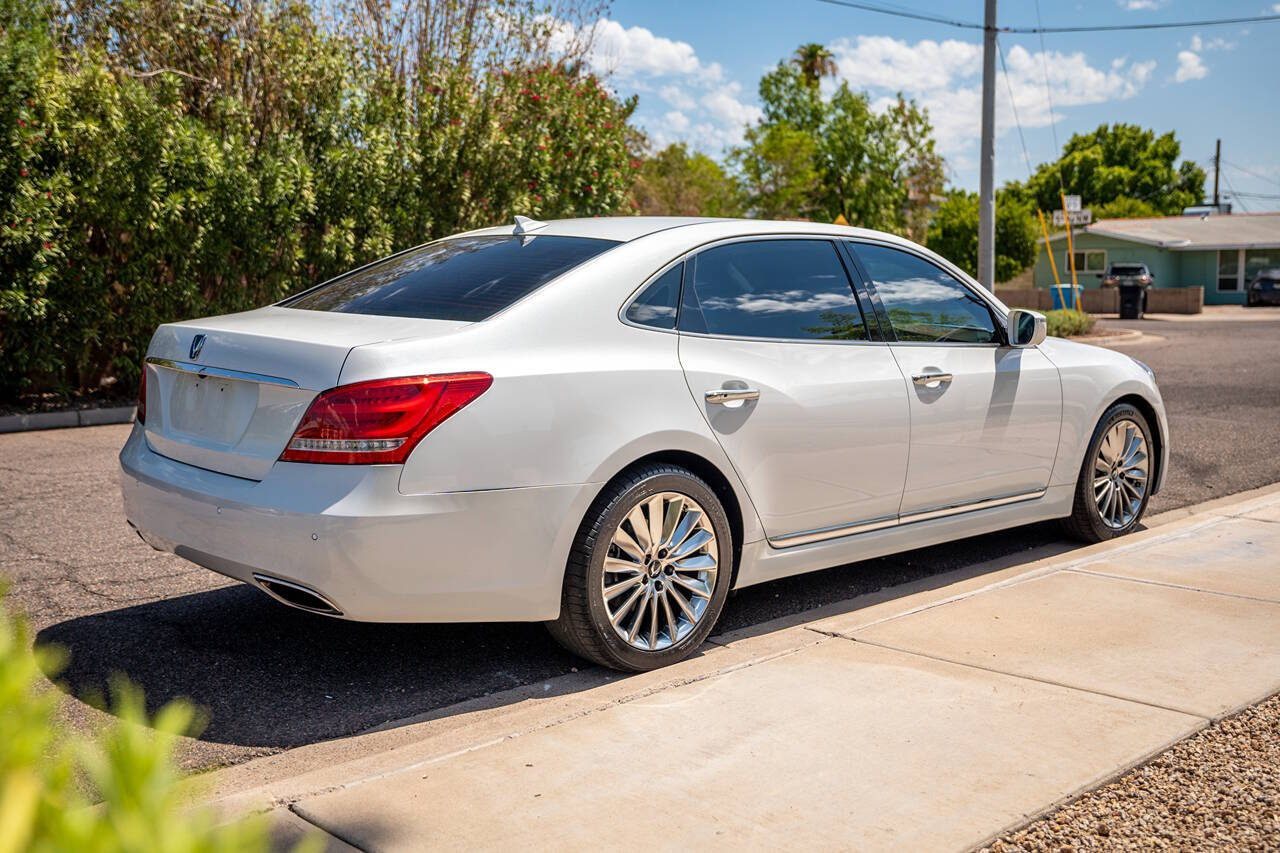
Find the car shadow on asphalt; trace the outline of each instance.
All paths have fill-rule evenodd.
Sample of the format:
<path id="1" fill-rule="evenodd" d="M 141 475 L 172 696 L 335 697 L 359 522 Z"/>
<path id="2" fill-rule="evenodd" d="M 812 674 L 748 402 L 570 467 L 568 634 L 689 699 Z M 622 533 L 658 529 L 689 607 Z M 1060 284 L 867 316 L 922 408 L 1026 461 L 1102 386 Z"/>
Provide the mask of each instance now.
<path id="1" fill-rule="evenodd" d="M 106 694 L 113 675 L 123 673 L 144 691 L 150 712 L 175 699 L 188 699 L 203 711 L 206 721 L 200 741 L 270 749 L 286 748 L 450 714 L 451 707 L 466 701 L 468 709 L 521 701 L 529 696 L 578 691 L 624 676 L 587 664 L 563 651 L 539 624 L 374 624 L 343 621 L 291 609 L 246 585 L 239 584 L 70 619 L 39 631 L 36 643 L 61 645 L 69 654 L 67 667 L 52 677 L 63 690 L 87 702 Z M 731 596 L 716 633 L 761 634 L 800 622 L 818 607 L 827 616 L 865 606 L 857 597 L 911 583 L 901 594 L 957 581 L 957 574 L 973 576 L 1073 549 L 1052 526 L 1041 523 L 750 587 Z M 578 677 L 550 681 L 576 672 Z"/>

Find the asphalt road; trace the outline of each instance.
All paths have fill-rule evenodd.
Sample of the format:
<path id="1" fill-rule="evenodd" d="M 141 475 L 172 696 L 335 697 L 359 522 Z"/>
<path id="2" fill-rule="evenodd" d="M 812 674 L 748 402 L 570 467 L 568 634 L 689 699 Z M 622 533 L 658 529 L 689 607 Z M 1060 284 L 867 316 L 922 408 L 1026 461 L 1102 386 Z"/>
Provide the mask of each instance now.
<path id="1" fill-rule="evenodd" d="M 80 725 L 100 715 L 90 704 L 106 691 L 111 674 L 122 671 L 143 687 L 153 708 L 174 697 L 192 698 L 208 715 L 202 736 L 184 745 L 184 764 L 193 768 L 240 762 L 256 755 L 357 732 L 473 698 L 546 679 L 585 665 L 560 650 L 538 625 L 362 625 L 313 616 L 283 607 L 261 593 L 146 547 L 124 524 L 116 480 L 116 455 L 129 429 L 123 426 L 0 435 L 0 575 L 10 580 L 9 603 L 27 614 L 40 642 L 58 643 L 70 653 L 70 664 L 56 681 L 76 699 L 66 704 L 66 717 Z M 1274 322 L 1156 321 L 1122 324 L 1160 337 L 1124 349 L 1154 367 L 1170 414 L 1174 452 L 1170 479 L 1150 507 L 1157 512 L 1280 481 L 1280 316 Z M 1035 525 L 746 589 L 731 599 L 719 628 L 732 630 L 964 566 L 1055 543 L 1060 538 L 1052 525 Z"/>

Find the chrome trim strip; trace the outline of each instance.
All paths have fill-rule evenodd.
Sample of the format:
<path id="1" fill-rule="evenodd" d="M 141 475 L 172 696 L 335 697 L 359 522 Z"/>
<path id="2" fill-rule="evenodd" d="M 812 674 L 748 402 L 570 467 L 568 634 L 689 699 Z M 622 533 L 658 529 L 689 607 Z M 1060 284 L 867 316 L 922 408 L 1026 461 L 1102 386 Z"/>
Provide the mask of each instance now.
<path id="1" fill-rule="evenodd" d="M 231 380 L 246 381 L 295 388 L 299 387 L 297 383 L 286 378 L 249 372 L 195 364 L 157 357 L 146 357 L 146 363 L 161 368 L 170 369 L 199 376 L 205 376 Z"/>
<path id="2" fill-rule="evenodd" d="M 766 539 L 771 547 L 786 548 L 854 535 L 972 512 L 1038 499 L 1044 496 L 1047 488 L 988 499 L 915 512 L 894 517 L 885 517 L 868 521 L 809 530 Z"/>
<path id="3" fill-rule="evenodd" d="M 1046 488 L 1031 491 L 1013 494 L 972 502 L 947 506 L 929 510 L 918 511 L 906 514 L 900 516 L 901 523 L 906 524 L 987 509 L 1040 498 L 1046 493 Z"/>
<path id="4" fill-rule="evenodd" d="M 839 525 L 798 532 L 768 539 L 771 546 L 780 548 L 797 546 L 830 539 L 859 534 L 896 526 L 900 523 L 897 516 L 886 516 L 878 519 Z"/>

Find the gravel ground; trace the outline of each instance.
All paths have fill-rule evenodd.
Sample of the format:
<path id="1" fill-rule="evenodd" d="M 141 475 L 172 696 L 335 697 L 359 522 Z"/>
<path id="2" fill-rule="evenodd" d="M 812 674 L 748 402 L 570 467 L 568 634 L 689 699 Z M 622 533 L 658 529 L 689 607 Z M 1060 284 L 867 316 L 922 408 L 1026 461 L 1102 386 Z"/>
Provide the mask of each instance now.
<path id="1" fill-rule="evenodd" d="M 1148 763 L 1023 828 L 1005 834 L 984 850 L 1000 853 L 1010 851 L 1104 849 L 1142 849 L 1275 851 L 1280 848 L 1280 698 L 1279 694 L 1232 717 L 1227 718 L 1166 750 Z"/>

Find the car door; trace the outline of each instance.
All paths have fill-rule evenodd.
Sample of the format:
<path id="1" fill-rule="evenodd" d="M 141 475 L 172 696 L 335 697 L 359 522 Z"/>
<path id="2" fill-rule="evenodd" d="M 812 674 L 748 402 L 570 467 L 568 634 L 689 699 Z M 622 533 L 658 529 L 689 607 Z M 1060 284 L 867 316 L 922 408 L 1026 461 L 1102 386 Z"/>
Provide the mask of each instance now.
<path id="1" fill-rule="evenodd" d="M 774 237 L 731 241 L 702 249 L 686 262 L 679 318 L 679 356 L 692 394 L 745 486 L 772 545 L 796 545 L 895 523 L 906 473 L 909 429 L 907 396 L 896 364 L 886 344 L 871 338 L 847 271 L 847 259 L 832 239 Z"/>
<path id="2" fill-rule="evenodd" d="M 902 248 L 867 242 L 849 243 L 867 284 L 908 390 L 911 422 L 910 458 L 900 513 L 904 521 L 926 514 L 943 514 L 988 502 L 1031 499 L 1046 489 L 1056 456 L 1062 413 L 1061 383 L 1057 369 L 1039 349 L 1007 346 L 1004 331 L 987 300 L 952 274 L 921 255 Z"/>

